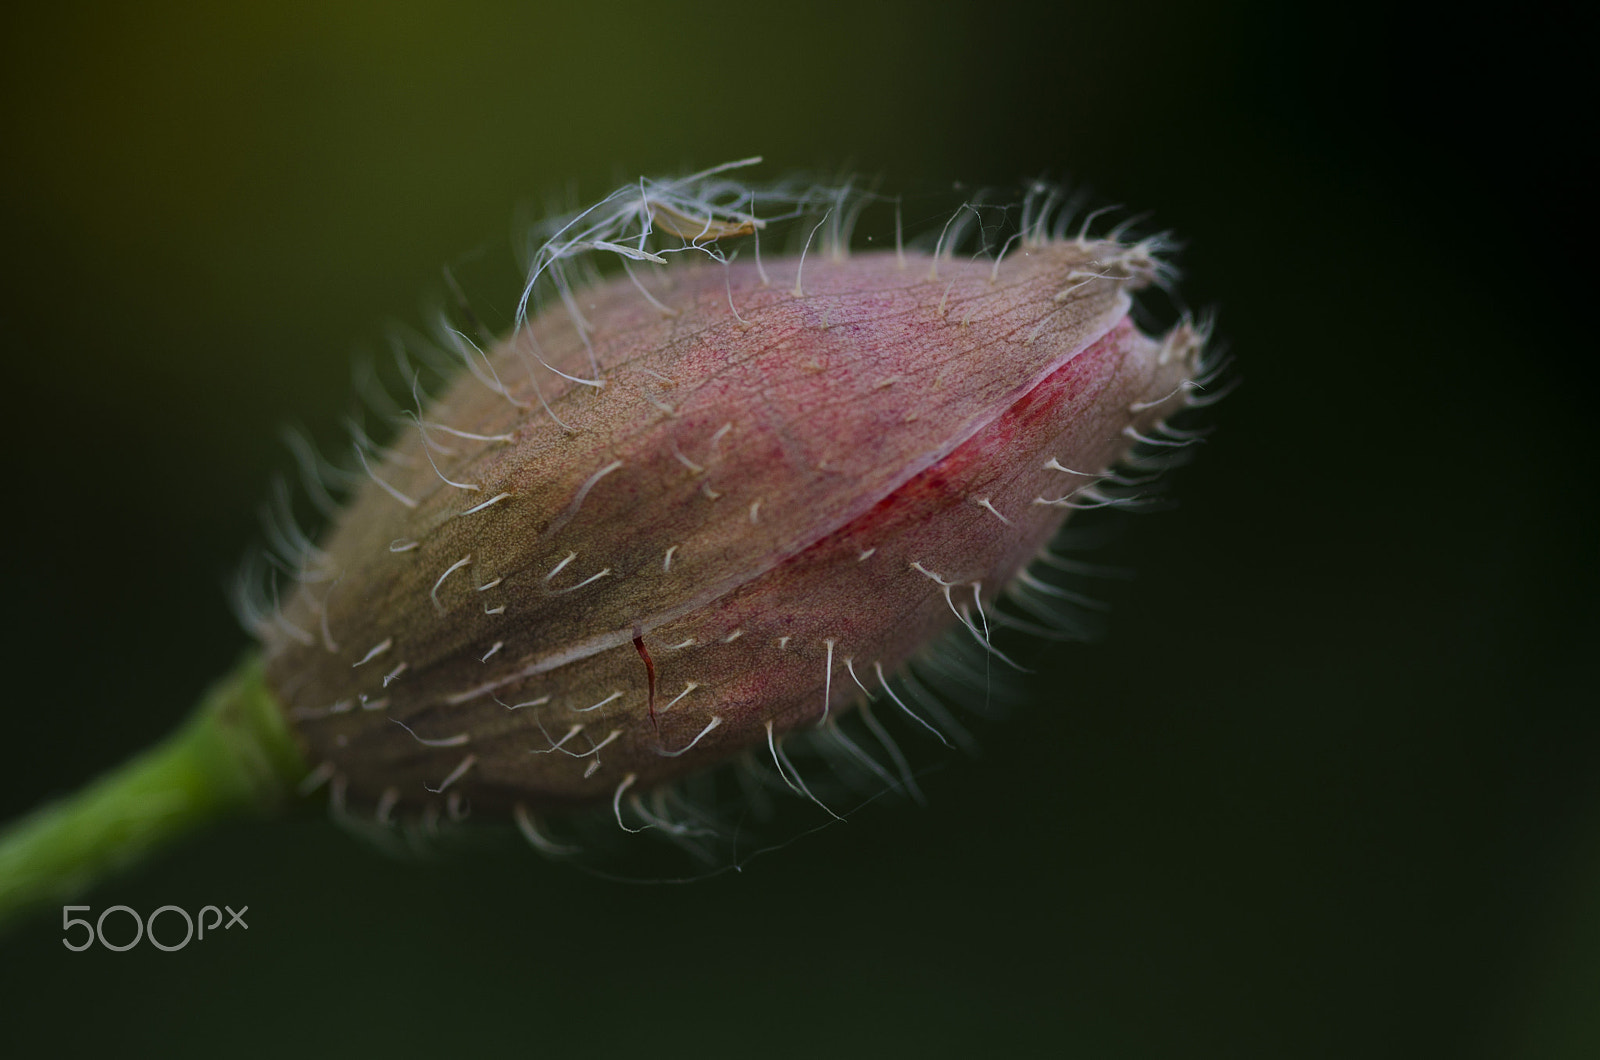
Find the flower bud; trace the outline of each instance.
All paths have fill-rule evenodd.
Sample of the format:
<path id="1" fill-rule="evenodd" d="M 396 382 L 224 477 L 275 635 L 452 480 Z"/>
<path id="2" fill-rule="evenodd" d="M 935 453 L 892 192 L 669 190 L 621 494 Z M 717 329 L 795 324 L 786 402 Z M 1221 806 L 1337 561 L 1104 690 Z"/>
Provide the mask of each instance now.
<path id="1" fill-rule="evenodd" d="M 1188 324 L 1151 339 L 1129 321 L 1131 295 L 1163 272 L 1149 245 L 1053 236 L 1035 219 L 999 260 L 960 260 L 944 250 L 847 253 L 838 242 L 779 257 L 715 249 L 759 237 L 760 221 L 682 184 L 652 186 L 620 211 L 557 235 L 535 263 L 556 298 L 486 351 L 456 335 L 467 368 L 437 402 L 420 397 L 391 450 L 357 432 L 353 462 L 365 479 L 320 545 L 298 550 L 294 586 L 260 622 L 269 677 L 311 762 L 336 779 L 341 797 L 386 819 L 396 811 L 531 813 L 588 805 L 620 802 L 758 747 L 791 786 L 805 787 L 782 758 L 782 736 L 836 718 L 870 695 L 889 701 L 889 680 L 916 654 L 953 629 L 992 651 L 988 624 L 998 597 L 1109 470 L 1188 402 L 1200 361 L 1201 338 Z M 579 285 L 573 262 L 611 253 L 623 272 Z M 618 216 L 651 236 L 623 242 Z"/>

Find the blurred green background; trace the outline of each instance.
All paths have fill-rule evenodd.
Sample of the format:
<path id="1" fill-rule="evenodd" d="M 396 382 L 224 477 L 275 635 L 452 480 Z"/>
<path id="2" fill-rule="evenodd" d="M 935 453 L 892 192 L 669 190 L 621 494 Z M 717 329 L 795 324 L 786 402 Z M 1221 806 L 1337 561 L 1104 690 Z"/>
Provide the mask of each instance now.
<path id="1" fill-rule="evenodd" d="M 983 753 L 930 774 L 928 809 L 877 807 L 718 880 L 691 887 L 618 887 L 549 864 L 518 848 L 415 867 L 394 864 L 317 819 L 226 829 L 90 896 L 94 906 L 249 905 L 248 927 L 178 952 L 67 953 L 51 916 L 0 942 L 0 1012 L 13 1054 L 472 1055 L 476 1053 L 819 1056 L 1593 1056 L 1600 1047 L 1600 730 L 1594 705 L 1596 494 L 1590 451 L 1596 371 L 1577 239 L 1581 127 L 1563 113 L 1581 77 L 1557 27 L 1428 17 L 1360 3 L 1292 11 L 1263 3 L 799 3 L 743 4 L 40 5 L 8 15 L 0 64 L 3 170 L 6 537 L 2 820 L 75 786 L 165 733 L 245 646 L 222 592 L 273 472 L 289 467 L 275 431 L 290 420 L 328 438 L 347 403 L 350 355 L 393 318 L 412 322 L 449 261 L 512 281 L 517 227 L 552 195 L 594 196 L 620 179 L 764 153 L 769 176 L 803 166 L 880 175 L 891 192 L 1062 177 L 1182 235 L 1188 302 L 1216 308 L 1244 386 L 1212 415 L 1217 433 L 1177 483 L 1178 510 L 1133 521 L 1102 558 L 1137 567 L 1138 580 L 1103 588 L 1115 608 L 1104 643 L 1040 654 L 1030 701 L 1009 724 L 979 727 Z"/>

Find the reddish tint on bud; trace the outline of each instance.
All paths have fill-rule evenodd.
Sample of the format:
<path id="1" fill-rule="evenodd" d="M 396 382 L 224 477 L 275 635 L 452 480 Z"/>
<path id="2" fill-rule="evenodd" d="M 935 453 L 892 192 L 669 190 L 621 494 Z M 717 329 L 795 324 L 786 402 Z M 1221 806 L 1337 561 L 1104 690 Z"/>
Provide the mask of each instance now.
<path id="1" fill-rule="evenodd" d="M 391 451 L 358 437 L 356 451 L 367 478 L 319 548 L 303 550 L 296 586 L 262 622 L 268 677 L 309 757 L 349 804 L 374 810 L 537 812 L 620 800 L 759 747 L 790 785 L 779 740 L 849 710 L 869 694 L 887 702 L 887 682 L 914 654 L 955 628 L 986 646 L 995 597 L 1035 557 L 1095 483 L 1189 400 L 1201 342 L 1188 325 L 1152 340 L 1129 322 L 1130 296 L 1161 268 L 1146 246 L 1048 236 L 1038 223 L 996 263 L 927 253 L 812 251 L 807 256 L 667 259 L 643 245 L 590 238 L 583 251 L 618 254 L 628 272 L 584 287 L 559 282 L 560 300 L 486 353 L 462 344 L 471 371 L 415 416 Z M 696 249 L 755 229 L 745 215 L 665 198 L 644 205 L 659 237 Z"/>

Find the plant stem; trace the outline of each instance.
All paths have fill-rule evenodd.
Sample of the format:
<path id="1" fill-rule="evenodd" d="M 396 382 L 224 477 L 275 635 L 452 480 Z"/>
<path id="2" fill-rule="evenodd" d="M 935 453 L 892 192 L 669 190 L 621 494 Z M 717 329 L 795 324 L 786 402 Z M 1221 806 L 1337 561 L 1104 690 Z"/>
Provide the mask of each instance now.
<path id="1" fill-rule="evenodd" d="M 198 707 L 170 737 L 68 797 L 44 806 L 0 831 L 0 931 L 31 911 L 69 900 L 108 876 L 127 869 L 148 854 L 207 825 L 236 815 L 272 813 L 286 802 L 307 770 L 274 699 L 264 685 L 260 660 L 251 655 L 208 691 Z"/>

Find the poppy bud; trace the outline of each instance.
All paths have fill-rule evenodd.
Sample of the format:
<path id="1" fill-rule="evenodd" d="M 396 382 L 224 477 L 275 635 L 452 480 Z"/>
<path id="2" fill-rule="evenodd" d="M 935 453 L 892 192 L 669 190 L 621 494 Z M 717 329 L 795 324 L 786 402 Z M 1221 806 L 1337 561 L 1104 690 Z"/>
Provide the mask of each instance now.
<path id="1" fill-rule="evenodd" d="M 1163 276 L 1151 245 L 1051 235 L 1039 210 L 997 260 L 958 259 L 946 248 L 845 253 L 840 239 L 785 256 L 723 250 L 760 240 L 759 197 L 701 177 L 626 190 L 553 235 L 535 260 L 535 278 L 555 296 L 494 345 L 447 335 L 467 367 L 437 401 L 420 395 L 391 449 L 356 431 L 352 465 L 365 478 L 320 544 L 296 548 L 293 587 L 257 617 L 268 677 L 308 758 L 348 802 L 388 819 L 397 812 L 535 814 L 593 804 L 621 807 L 623 801 L 757 747 L 792 787 L 805 788 L 781 752 L 783 735 L 835 719 L 869 696 L 891 702 L 890 679 L 917 653 L 953 630 L 988 649 L 995 600 L 1137 442 L 1159 440 L 1167 417 L 1188 405 L 1200 363 L 1201 337 L 1187 323 L 1156 339 L 1130 321 L 1131 294 Z M 611 254 L 623 269 L 579 283 L 578 264 Z"/>

